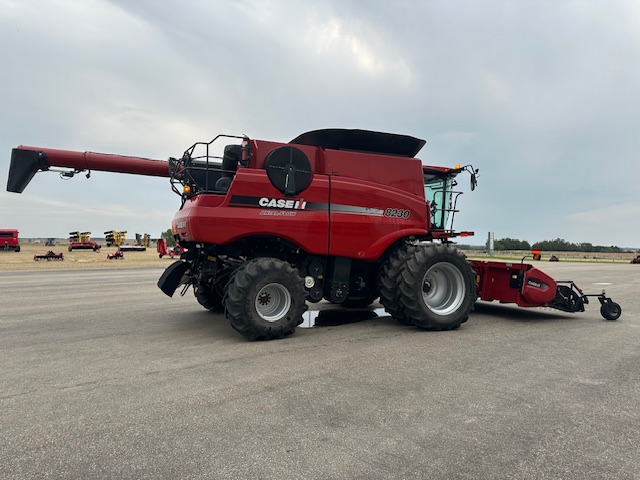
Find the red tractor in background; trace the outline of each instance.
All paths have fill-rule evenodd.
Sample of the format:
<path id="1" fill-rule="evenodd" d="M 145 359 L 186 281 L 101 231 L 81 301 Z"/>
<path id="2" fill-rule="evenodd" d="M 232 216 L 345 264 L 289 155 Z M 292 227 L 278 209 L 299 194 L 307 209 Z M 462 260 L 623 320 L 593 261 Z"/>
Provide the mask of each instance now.
<path id="1" fill-rule="evenodd" d="M 107 254 L 106 258 L 109 260 L 117 260 L 124 259 L 124 255 L 123 250 L 119 247 L 116 251 L 111 253 Z"/>
<path id="2" fill-rule="evenodd" d="M 18 229 L 0 229 L 0 250 L 4 250 L 8 251 L 11 250 L 16 252 L 20 252 L 19 233 Z"/>
<path id="3" fill-rule="evenodd" d="M 173 191 L 181 197 L 181 206 L 171 224 L 177 244 L 186 249 L 179 260 L 168 267 L 157 284 L 170 297 L 181 285 L 183 294 L 190 285 L 199 304 L 213 312 L 224 312 L 232 327 L 248 339 L 275 339 L 291 334 L 301 323 L 309 302 L 325 301 L 346 306 L 365 306 L 379 298 L 386 311 L 402 323 L 415 325 L 426 330 L 454 330 L 467 320 L 477 298 L 515 303 L 522 306 L 548 306 L 571 312 L 583 311 L 588 298 L 572 283 L 563 286 L 530 265 L 493 262 L 471 262 L 450 243 L 453 238 L 474 234 L 452 230 L 459 191 L 455 190 L 457 176 L 464 171 L 470 174 L 472 190 L 476 186 L 478 171 L 470 165 L 453 168 L 426 166 L 415 157 L 426 141 L 408 136 L 362 130 L 328 129 L 304 133 L 286 144 L 221 134 L 209 142 L 199 142 L 168 162 L 140 158 L 22 146 L 13 150 L 7 190 L 20 193 L 38 170 L 49 170 L 51 166 L 71 168 L 66 177 L 88 169 L 169 177 Z M 602 293 L 597 295 L 604 318 L 617 319 L 622 309 Z"/>

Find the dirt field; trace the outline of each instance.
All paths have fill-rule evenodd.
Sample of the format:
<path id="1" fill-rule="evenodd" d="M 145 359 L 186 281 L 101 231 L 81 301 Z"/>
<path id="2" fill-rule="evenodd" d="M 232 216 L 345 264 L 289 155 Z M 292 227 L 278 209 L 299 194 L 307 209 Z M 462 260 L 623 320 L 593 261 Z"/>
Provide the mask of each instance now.
<path id="1" fill-rule="evenodd" d="M 566 252 L 544 251 L 540 262 L 532 260 L 530 251 L 496 251 L 492 257 L 483 252 L 471 251 L 465 252 L 469 258 L 480 259 L 484 260 L 489 259 L 499 261 L 521 260 L 523 256 L 526 256 L 525 263 L 531 263 L 548 262 L 551 255 L 557 256 L 561 262 L 610 263 L 629 263 L 638 254 L 633 252 L 617 253 L 573 252 Z"/>
<path id="2" fill-rule="evenodd" d="M 0 250 L 0 271 L 19 270 L 50 270 L 73 269 L 105 269 L 135 267 L 166 267 L 173 261 L 165 255 L 161 260 L 156 250 L 155 244 L 143 252 L 124 252 L 124 259 L 107 260 L 107 254 L 116 252 L 117 247 L 103 247 L 98 253 L 91 250 L 78 250 L 68 251 L 68 244 L 60 243 L 52 247 L 41 244 L 23 243 L 21 247 L 21 251 L 17 252 Z M 51 249 L 56 254 L 63 253 L 64 257 L 63 261 L 57 260 L 34 260 L 34 254 L 44 254 Z"/>
<path id="3" fill-rule="evenodd" d="M 60 242 L 52 248 L 39 244 L 25 242 L 21 244 L 21 251 L 17 253 L 12 251 L 4 251 L 0 249 L 0 271 L 17 270 L 47 270 L 109 268 L 144 267 L 166 267 L 172 260 L 165 255 L 161 260 L 157 253 L 155 243 L 144 252 L 124 252 L 124 259 L 108 260 L 107 254 L 116 252 L 117 247 L 103 247 L 98 253 L 91 250 L 78 250 L 68 251 L 68 244 Z M 628 263 L 637 255 L 633 253 L 615 254 L 601 254 L 570 252 L 555 252 L 562 262 L 617 263 Z M 479 259 L 490 259 L 498 261 L 509 260 L 519 260 L 530 252 L 498 252 L 492 257 L 479 252 L 470 251 L 466 253 L 470 258 Z M 49 250 L 64 254 L 64 260 L 46 260 L 34 261 L 34 254 L 45 254 Z M 542 262 L 548 262 L 548 258 L 553 252 L 544 252 Z M 531 258 L 527 258 L 526 263 L 532 263 Z"/>

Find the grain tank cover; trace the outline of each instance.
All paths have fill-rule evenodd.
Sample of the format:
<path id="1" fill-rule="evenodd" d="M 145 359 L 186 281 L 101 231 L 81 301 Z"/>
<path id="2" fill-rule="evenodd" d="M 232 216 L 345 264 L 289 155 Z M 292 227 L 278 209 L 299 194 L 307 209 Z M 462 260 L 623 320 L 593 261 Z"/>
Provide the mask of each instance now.
<path id="1" fill-rule="evenodd" d="M 316 146 L 325 149 L 345 150 L 397 156 L 414 157 L 427 141 L 410 136 L 356 129 L 322 129 L 301 134 L 289 143 L 294 144 Z"/>

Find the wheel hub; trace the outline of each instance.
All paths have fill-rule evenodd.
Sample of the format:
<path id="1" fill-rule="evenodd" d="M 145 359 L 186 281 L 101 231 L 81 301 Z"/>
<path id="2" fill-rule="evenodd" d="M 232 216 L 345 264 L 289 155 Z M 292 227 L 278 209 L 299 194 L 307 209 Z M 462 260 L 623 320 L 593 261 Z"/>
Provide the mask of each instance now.
<path id="1" fill-rule="evenodd" d="M 465 287 L 464 278 L 460 270 L 453 265 L 447 262 L 442 262 L 432 266 L 426 273 L 423 280 L 423 300 L 428 308 L 435 313 L 439 315 L 447 315 L 456 311 L 463 302 L 465 297 Z"/>
<path id="2" fill-rule="evenodd" d="M 276 322 L 285 316 L 288 312 L 291 306 L 292 301 L 290 292 L 283 285 L 276 283 L 272 283 L 262 287 L 255 297 L 255 305 L 256 311 L 260 317 L 268 322 Z"/>

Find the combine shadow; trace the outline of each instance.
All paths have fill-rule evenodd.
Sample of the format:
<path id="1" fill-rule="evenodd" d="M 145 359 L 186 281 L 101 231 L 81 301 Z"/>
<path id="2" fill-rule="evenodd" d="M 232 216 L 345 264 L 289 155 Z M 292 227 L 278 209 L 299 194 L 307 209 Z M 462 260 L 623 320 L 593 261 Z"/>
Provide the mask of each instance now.
<path id="1" fill-rule="evenodd" d="M 387 316 L 389 315 L 382 309 L 337 309 L 335 310 L 320 310 L 315 318 L 313 326 L 319 327 L 334 326 L 361 322 Z"/>
<path id="2" fill-rule="evenodd" d="M 183 338 L 194 337 L 203 337 L 242 342 L 247 341 L 233 329 L 223 314 L 210 312 L 205 309 L 197 310 L 182 311 L 178 314 L 168 313 L 156 319 L 155 323 L 163 325 L 161 328 Z M 359 308 L 345 308 L 328 304 L 322 304 L 311 308 L 303 315 L 304 321 L 298 328 L 307 329 L 314 327 L 321 327 L 338 326 L 386 317 L 391 318 L 382 308 L 378 308 L 375 304 L 369 307 Z"/>
<path id="3" fill-rule="evenodd" d="M 301 328 L 336 326 L 360 322 L 385 317 L 390 317 L 389 315 L 380 304 L 376 302 L 369 306 L 358 308 L 346 308 L 342 306 L 322 302 L 322 303 L 310 305 L 308 310 L 303 315 L 304 320 L 300 327 Z"/>

